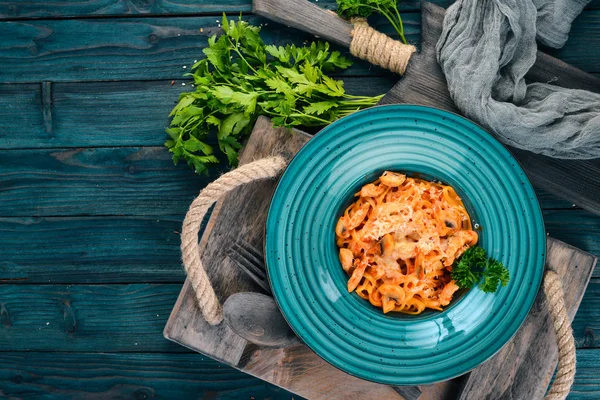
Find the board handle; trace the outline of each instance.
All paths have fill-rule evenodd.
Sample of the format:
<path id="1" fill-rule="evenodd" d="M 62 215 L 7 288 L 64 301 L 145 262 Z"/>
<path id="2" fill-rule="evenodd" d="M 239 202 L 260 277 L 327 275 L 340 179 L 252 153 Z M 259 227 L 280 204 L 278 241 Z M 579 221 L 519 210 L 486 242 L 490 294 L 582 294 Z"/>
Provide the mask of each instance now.
<path id="1" fill-rule="evenodd" d="M 253 0 L 253 12 L 277 22 L 308 32 L 316 36 L 349 48 L 352 55 L 368 61 L 373 64 L 389 70 L 400 75 L 404 74 L 412 54 L 416 52 L 416 47 L 393 39 L 369 26 L 365 18 L 353 19 L 351 23 L 343 19 L 333 12 L 322 8 L 306 0 Z"/>
<path id="2" fill-rule="evenodd" d="M 312 34 L 316 36 L 345 47 L 349 48 L 352 41 L 352 35 L 353 25 L 349 22 L 343 19 L 333 12 L 322 8 L 306 0 L 253 0 L 253 13 L 264 17 L 274 21 Z"/>

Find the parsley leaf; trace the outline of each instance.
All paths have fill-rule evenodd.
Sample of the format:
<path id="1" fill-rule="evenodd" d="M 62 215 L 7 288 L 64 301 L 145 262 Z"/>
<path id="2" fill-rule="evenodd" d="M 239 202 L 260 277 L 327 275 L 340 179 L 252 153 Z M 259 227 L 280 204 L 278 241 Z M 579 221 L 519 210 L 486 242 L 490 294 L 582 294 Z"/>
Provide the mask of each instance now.
<path id="1" fill-rule="evenodd" d="M 407 43 L 404 33 L 403 23 L 397 6 L 397 0 L 337 0 L 337 11 L 339 15 L 347 18 L 360 17 L 364 18 L 368 17 L 375 12 L 380 14 L 387 18 L 390 23 L 394 28 L 400 37 L 403 43 Z"/>
<path id="2" fill-rule="evenodd" d="M 182 93 L 177 104 L 170 113 L 170 126 L 166 131 L 169 137 L 165 145 L 173 155 L 174 164 L 184 159 L 197 173 L 207 173 L 209 165 L 219 163 L 211 145 L 206 143 L 207 138 L 215 132 L 219 150 L 226 155 L 230 165 L 236 165 L 241 142 L 250 131 L 259 115 L 269 116 L 275 125 L 290 127 L 302 125 L 308 127 L 327 125 L 338 118 L 376 104 L 383 96 L 353 96 L 346 93 L 342 82 L 329 77 L 326 73 L 350 67 L 351 62 L 336 51 L 331 51 L 328 43 L 317 42 L 301 47 L 291 44 L 284 46 L 266 45 L 260 37 L 260 28 L 241 20 L 229 22 L 223 14 L 222 26 L 224 34 L 209 38 L 208 45 L 203 51 L 205 58 L 194 63 L 191 74 L 195 87 L 193 92 Z"/>
<path id="3" fill-rule="evenodd" d="M 506 286 L 510 280 L 509 271 L 501 262 L 492 258 L 488 258 L 484 249 L 477 246 L 468 248 L 458 261 L 453 265 L 451 275 L 459 287 L 466 289 L 474 287 L 483 277 L 483 282 L 478 286 L 484 293 L 492 293 L 497 291 L 499 285 Z"/>
<path id="4" fill-rule="evenodd" d="M 507 285 L 510 279 L 508 270 L 505 268 L 503 264 L 493 258 L 489 258 L 486 262 L 486 265 L 484 271 L 484 281 L 479 285 L 480 289 L 486 293 L 492 293 L 497 291 L 499 285 L 503 286 L 503 287 Z"/>

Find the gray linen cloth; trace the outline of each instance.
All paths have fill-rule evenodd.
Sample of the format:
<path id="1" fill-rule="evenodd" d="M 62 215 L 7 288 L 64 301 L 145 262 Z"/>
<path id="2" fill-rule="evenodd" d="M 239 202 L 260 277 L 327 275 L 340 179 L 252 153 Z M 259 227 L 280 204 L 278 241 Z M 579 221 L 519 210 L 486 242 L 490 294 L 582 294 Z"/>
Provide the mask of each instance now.
<path id="1" fill-rule="evenodd" d="M 536 39 L 548 46 L 559 48 L 566 43 L 573 19 L 581 12 L 588 0 L 458 0 L 447 10 L 443 25 L 443 31 L 437 46 L 437 57 L 447 79 L 449 91 L 458 107 L 465 115 L 488 129 L 502 141 L 512 146 L 559 158 L 587 159 L 600 157 L 600 94 L 582 90 L 567 89 L 544 83 L 525 84 L 524 76 L 535 62 L 537 48 Z"/>

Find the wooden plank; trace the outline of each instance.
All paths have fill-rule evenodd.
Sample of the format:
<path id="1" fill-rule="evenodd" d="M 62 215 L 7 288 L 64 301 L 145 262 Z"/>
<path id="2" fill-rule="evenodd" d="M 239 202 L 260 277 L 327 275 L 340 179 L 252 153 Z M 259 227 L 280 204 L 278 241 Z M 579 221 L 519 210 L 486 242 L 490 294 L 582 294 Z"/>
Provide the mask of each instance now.
<path id="1" fill-rule="evenodd" d="M 158 15 L 172 14 L 185 15 L 183 14 L 195 15 L 207 13 L 213 13 L 218 14 L 222 12 L 235 13 L 252 11 L 252 0 L 222 0 L 218 2 L 207 0 L 162 0 L 148 1 L 138 0 L 134 1 L 120 0 L 92 0 L 54 1 L 50 3 L 44 0 L 31 0 L 23 3 L 17 3 L 13 1 L 0 1 L 0 19 L 46 18 L 51 17 L 55 18 L 68 17 L 111 16 Z M 398 3 L 401 11 L 419 11 L 419 0 L 408 0 Z M 310 0 L 326 9 L 337 9 L 335 0 Z M 449 0 L 434 0 L 436 4 L 445 7 L 449 6 L 453 1 Z M 600 4 L 599 0 L 593 2 Z"/>
<path id="2" fill-rule="evenodd" d="M 459 113 L 449 94 L 443 73 L 436 60 L 435 46 L 441 33 L 441 26 L 445 9 L 424 1 L 422 8 L 422 22 L 423 32 L 421 52 L 412 59 L 404 78 L 398 82 L 382 100 L 382 104 L 395 103 L 411 103 L 432 106 Z M 519 161 L 535 186 L 557 195 L 590 211 L 600 214 L 600 158 L 593 160 L 558 160 L 507 146 Z M 553 71 L 553 75 L 561 85 L 579 86 L 578 82 L 585 80 L 588 89 L 600 92 L 600 79 L 578 70 L 548 56 L 541 56 L 537 59 L 533 77 L 546 79 L 549 71 Z M 579 21 L 585 19 L 583 14 Z"/>
<path id="3" fill-rule="evenodd" d="M 543 210 L 544 209 L 574 209 L 579 208 L 571 202 L 560 198 L 555 195 L 544 190 L 539 188 L 534 188 L 535 192 L 538 199 Z"/>
<path id="4" fill-rule="evenodd" d="M 2 194 L 0 216 L 26 216 L 97 215 L 161 215 L 183 214 L 198 191 L 219 174 L 219 169 L 213 169 L 210 176 L 197 176 L 185 165 L 174 166 L 169 152 L 163 147 L 127 148 L 106 148 L 31 150 L 4 151 L 0 160 L 0 190 Z"/>
<path id="5" fill-rule="evenodd" d="M 50 2 L 43 0 L 32 0 L 25 2 L 5 1 L 0 1 L 0 19 L 4 19 L 81 17 L 95 16 L 99 15 L 108 16 L 119 16 L 181 14 L 197 15 L 203 13 L 215 13 L 226 12 L 235 13 L 251 11 L 251 0 L 222 0 L 218 2 L 206 0 L 160 0 L 150 1 L 138 0 L 134 1 L 120 0 L 94 0 L 56 1 Z M 402 12 L 419 10 L 420 1 L 416 0 L 406 0 L 397 4 Z M 336 2 L 332 0 L 311 0 L 321 7 L 329 9 L 336 9 Z M 600 9 L 600 0 L 592 0 L 585 9 Z M 435 4 L 446 7 L 454 2 L 451 0 L 433 0 Z"/>
<path id="6" fill-rule="evenodd" d="M 192 398 L 216 398 L 221 400 L 258 399 L 288 400 L 300 398 L 271 385 L 197 354 L 149 353 L 31 353 L 0 352 L 0 393 L 7 397 L 26 398 L 39 398 L 50 393 L 56 398 L 153 398 L 181 399 Z M 578 362 L 576 379 L 570 395 L 570 399 L 587 400 L 597 400 L 600 396 L 600 376 L 598 372 L 599 349 L 577 351 Z"/>
<path id="7" fill-rule="evenodd" d="M 13 218 L 0 218 L 0 283 L 30 284 L 67 283 L 96 283 L 165 282 L 182 283 L 186 277 L 180 262 L 179 235 L 183 218 L 182 214 L 177 216 L 124 217 L 100 217 L 34 218 L 29 217 Z"/>
<path id="8" fill-rule="evenodd" d="M 147 216 L 49 217 L 32 218 L 28 217 L 0 218 L 0 241 L 3 245 L 0 249 L 0 283 L 29 284 L 35 283 L 70 284 L 84 283 L 95 284 L 145 282 L 182 283 L 185 277 L 180 261 L 179 236 L 184 210 L 177 216 L 162 215 Z M 600 230 L 600 217 L 581 210 L 545 211 L 546 228 L 553 237 L 563 240 L 593 254 L 600 254 L 600 242 L 597 237 Z M 596 268 L 593 275 L 600 278 L 600 268 Z"/>
<path id="9" fill-rule="evenodd" d="M 180 92 L 194 90 L 190 85 L 182 86 L 185 81 L 158 80 L 152 81 L 53 83 L 51 87 L 51 107 L 52 133 L 46 133 L 42 117 L 42 104 L 39 84 L 0 84 L 0 149 L 81 147 L 162 146 L 167 137 L 163 130 L 168 124 L 168 114 L 176 103 Z M 346 89 L 349 94 L 374 96 L 385 93 L 397 82 L 395 77 L 373 77 L 366 79 L 359 77 L 342 77 Z"/>
<path id="10" fill-rule="evenodd" d="M 541 289 L 527 318 L 515 336 L 493 357 L 469 373 L 462 389 L 459 399 L 502 398 L 510 398 L 517 394 L 521 398 L 533 399 L 542 398 L 546 392 L 557 364 L 557 352 L 556 337 L 546 304 L 546 296 Z M 565 304 L 571 320 L 574 318 L 589 281 L 597 259 L 593 256 L 549 237 L 546 266 L 560 275 L 565 295 Z"/>
<path id="11" fill-rule="evenodd" d="M 180 79 L 193 62 L 203 56 L 201 49 L 207 45 L 207 38 L 220 31 L 218 17 L 199 17 L 131 18 L 115 19 L 109 18 L 85 19 L 14 21 L 0 24 L 0 37 L 4 38 L 0 46 L 0 63 L 4 68 L 0 69 L 0 82 L 79 81 Z M 256 25 L 264 23 L 263 34 L 265 42 L 277 44 L 295 43 L 300 46 L 307 41 L 313 41 L 315 37 L 290 29 L 284 29 L 279 25 L 254 16 L 243 18 Z M 346 76 L 373 75 L 374 71 L 385 76 L 391 76 L 390 72 L 374 68 L 366 62 L 357 60 L 353 66 L 341 74 Z M 410 13 L 405 16 L 405 30 L 410 41 L 418 40 L 419 17 L 417 13 Z M 386 33 L 391 30 L 388 23 L 380 26 Z"/>
<path id="12" fill-rule="evenodd" d="M 26 2 L 0 1 L 0 19 L 56 18 L 73 17 L 106 16 L 127 16 L 151 14 L 155 15 L 178 14 L 190 14 L 195 15 L 199 14 L 248 11 L 251 9 L 249 0 L 221 0 L 217 2 L 208 0 L 151 0 L 77 0 L 73 1 L 63 0 L 49 2 L 44 0 L 31 0 Z"/>
<path id="13" fill-rule="evenodd" d="M 600 368 L 599 359 L 600 361 L 600 350 L 577 350 L 577 371 L 575 381 L 570 393 L 569 399 L 591 400 L 600 398 L 600 375 L 598 372 Z"/>
<path id="14" fill-rule="evenodd" d="M 2 397 L 14 398 L 93 399 L 182 399 L 193 398 L 230 400 L 247 399 L 292 399 L 291 395 L 276 387 L 197 354 L 151 353 L 25 353 L 7 352 L 0 355 L 0 393 Z"/>
<path id="15" fill-rule="evenodd" d="M 0 82 L 73 81 L 175 79 L 182 78 L 184 65 L 188 66 L 201 55 L 200 48 L 206 45 L 207 37 L 219 31 L 217 17 L 205 17 L 130 18 L 118 19 L 107 18 L 91 19 L 16 21 L 0 24 L 0 37 L 4 38 L 1 46 L 2 54 L 0 62 L 5 67 L 0 72 Z M 600 17 L 600 10 L 584 11 L 574 26 L 572 36 L 573 46 L 567 46 L 557 54 L 564 60 L 590 72 L 598 72 L 600 53 L 587 50 L 599 47 L 600 39 L 599 24 L 594 25 Z M 279 44 L 291 42 L 300 44 L 307 40 L 313 40 L 312 36 L 284 28 L 272 22 L 264 27 L 266 41 Z M 419 43 L 419 13 L 406 13 L 404 17 L 405 27 L 409 41 L 413 43 Z M 367 62 L 358 61 L 345 75 L 367 75 L 371 67 Z M 391 32 L 388 24 L 380 19 L 376 26 L 386 32 Z M 267 23 L 264 19 L 248 17 L 252 23 Z M 372 67 L 379 74 L 385 74 L 382 70 Z"/>
<path id="16" fill-rule="evenodd" d="M 516 157 L 534 185 L 574 203 L 578 206 L 600 215 L 600 158 L 589 160 L 567 160 L 551 158 L 515 148 L 508 148 Z"/>
<path id="17" fill-rule="evenodd" d="M 61 216 L 92 215 L 146 215 L 151 216 L 184 214 L 195 195 L 212 179 L 227 167 L 223 163 L 220 169 L 212 169 L 210 176 L 196 176 L 184 163 L 174 167 L 169 152 L 163 147 L 124 147 L 126 148 L 46 149 L 16 150 L 4 151 L 0 161 L 0 205 L 0 217 Z M 544 196 L 542 205 L 552 208 L 557 204 L 569 205 L 555 201 L 552 197 Z M 593 233 L 594 225 L 584 234 Z M 94 199 L 94 205 L 90 208 L 89 199 Z M 556 227 L 560 229 L 573 229 L 568 227 Z M 595 224 L 596 219 L 589 219 Z"/>
<path id="18" fill-rule="evenodd" d="M 545 47 L 542 48 L 544 52 L 576 67 L 588 72 L 600 72 L 600 63 L 595 58 L 599 53 L 600 46 L 597 44 L 592 45 L 600 36 L 600 13 L 597 8 L 600 8 L 600 2 L 595 1 L 593 5 L 596 10 L 592 11 L 583 11 L 574 21 L 571 29 L 569 33 L 569 38 L 564 47 L 558 50 Z"/>
<path id="19" fill-rule="evenodd" d="M 184 348 L 164 340 L 160 334 L 181 286 L 180 284 L 82 285 L 24 285 L 2 284 L 0 288 L 0 351 L 73 351 L 114 352 L 130 351 L 149 352 L 186 352 Z"/>
<path id="20" fill-rule="evenodd" d="M 547 232 L 553 237 L 592 254 L 600 257 L 600 216 L 592 214 L 584 210 L 549 210 L 544 212 L 544 220 Z M 596 268 L 594 272 L 594 277 L 600 277 L 600 268 Z"/>
<path id="21" fill-rule="evenodd" d="M 577 348 L 600 348 L 600 279 L 594 277 L 586 290 L 580 306 L 574 319 L 572 325 Z M 600 371 L 600 357 L 597 360 L 597 367 Z"/>
<path id="22" fill-rule="evenodd" d="M 28 142 L 47 139 L 47 135 L 44 132 L 44 126 L 42 115 L 41 85 L 39 84 L 10 84 L 0 85 L 0 144 L 0 148 L 23 147 L 27 147 L 27 143 L 21 139 L 22 135 L 28 137 Z"/>

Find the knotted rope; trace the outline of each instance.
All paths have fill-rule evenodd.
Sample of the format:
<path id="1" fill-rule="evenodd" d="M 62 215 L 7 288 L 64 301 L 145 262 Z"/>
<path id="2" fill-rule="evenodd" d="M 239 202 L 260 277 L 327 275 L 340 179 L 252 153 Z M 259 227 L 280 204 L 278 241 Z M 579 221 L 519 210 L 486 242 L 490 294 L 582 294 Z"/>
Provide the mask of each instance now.
<path id="1" fill-rule="evenodd" d="M 399 41 L 393 39 L 369 26 L 366 20 L 361 18 L 351 19 L 354 27 L 351 33 L 352 39 L 350 46 L 350 53 L 357 57 L 401 75 L 405 73 L 408 62 L 411 56 L 416 50 L 415 46 L 403 44 Z"/>
<path id="2" fill-rule="evenodd" d="M 207 186 L 192 203 L 184 219 L 181 238 L 181 248 L 184 267 L 195 292 L 198 304 L 206 321 L 212 325 L 218 325 L 223 319 L 223 314 L 221 306 L 202 264 L 199 251 L 198 236 L 201 223 L 208 209 L 225 194 L 247 183 L 260 180 L 275 178 L 283 171 L 287 163 L 283 157 L 276 156 L 258 160 L 240 167 L 225 174 Z M 560 400 L 565 399 L 569 392 L 575 376 L 575 346 L 569 318 L 565 305 L 563 289 L 559 276 L 554 272 L 550 270 L 546 273 L 543 286 L 549 310 L 557 338 L 558 350 L 558 368 L 555 380 L 545 399 L 550 400 Z"/>
<path id="3" fill-rule="evenodd" d="M 201 223 L 206 213 L 211 206 L 224 195 L 238 187 L 250 182 L 267 179 L 274 178 L 284 169 L 287 164 L 283 157 L 278 156 L 259 160 L 242 166 L 223 175 L 203 189 L 190 206 L 183 223 L 181 238 L 181 248 L 183 263 L 188 277 L 195 292 L 198 304 L 206 321 L 213 326 L 222 322 L 223 316 L 221 305 L 203 267 L 199 251 L 198 236 Z"/>
<path id="4" fill-rule="evenodd" d="M 562 400 L 566 398 L 569 393 L 574 380 L 576 368 L 576 353 L 573 335 L 569 317 L 565 305 L 563 287 L 559 276 L 553 271 L 549 270 L 545 275 L 544 284 L 544 290 L 548 305 L 549 312 L 553 323 L 558 345 L 558 367 L 555 379 L 548 393 L 544 400 Z"/>

